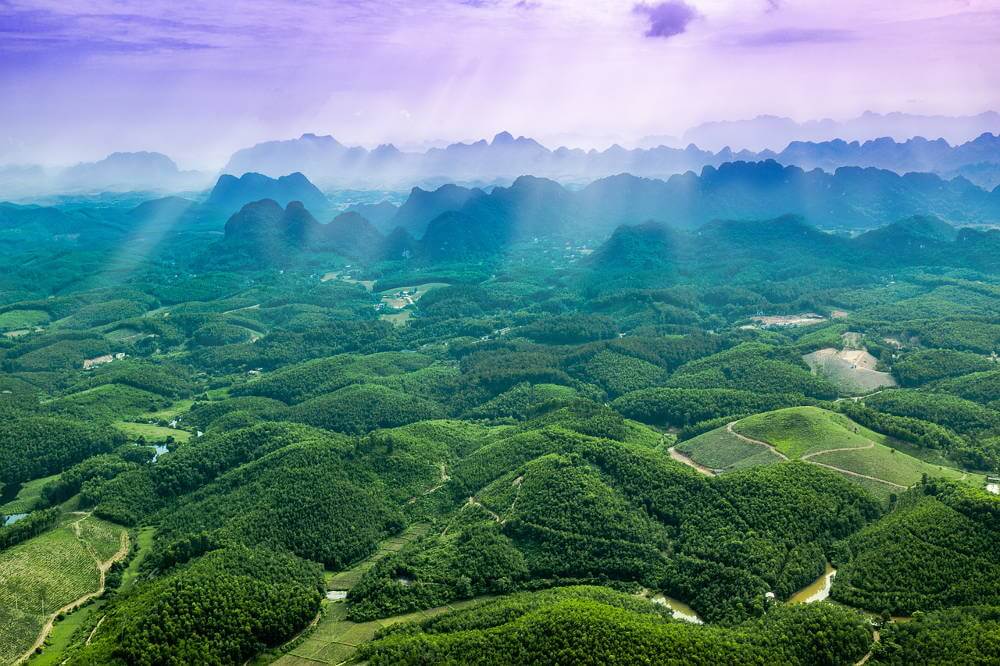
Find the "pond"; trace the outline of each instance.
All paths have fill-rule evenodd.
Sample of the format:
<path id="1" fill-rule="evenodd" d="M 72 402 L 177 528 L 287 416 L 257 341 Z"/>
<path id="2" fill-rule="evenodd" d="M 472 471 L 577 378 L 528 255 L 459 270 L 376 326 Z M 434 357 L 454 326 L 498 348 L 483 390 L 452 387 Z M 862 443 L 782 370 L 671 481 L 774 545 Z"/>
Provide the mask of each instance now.
<path id="1" fill-rule="evenodd" d="M 799 603 L 809 603 L 823 600 L 828 598 L 832 584 L 832 580 L 836 573 L 836 569 L 827 562 L 824 574 L 815 581 L 790 597 L 788 603 L 796 604 Z"/>
<path id="2" fill-rule="evenodd" d="M 3 526 L 5 527 L 13 524 L 29 515 L 28 513 L 17 513 L 4 516 Z"/>

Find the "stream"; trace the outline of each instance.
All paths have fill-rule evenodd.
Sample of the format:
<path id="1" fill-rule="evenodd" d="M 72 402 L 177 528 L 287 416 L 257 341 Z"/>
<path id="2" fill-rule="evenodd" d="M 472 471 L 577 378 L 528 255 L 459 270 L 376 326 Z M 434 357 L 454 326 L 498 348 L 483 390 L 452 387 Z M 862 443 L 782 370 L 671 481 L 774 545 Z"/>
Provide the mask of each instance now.
<path id="1" fill-rule="evenodd" d="M 789 598 L 788 603 L 792 604 L 805 603 L 809 603 L 824 600 L 828 598 L 832 584 L 832 580 L 836 573 L 836 569 L 827 562 L 824 574 L 812 583 L 794 594 Z"/>
<path id="2" fill-rule="evenodd" d="M 692 608 L 686 604 L 677 600 L 661 594 L 657 594 L 651 598 L 651 602 L 666 606 L 671 609 L 673 618 L 697 624 L 703 624 L 702 620 Z"/>

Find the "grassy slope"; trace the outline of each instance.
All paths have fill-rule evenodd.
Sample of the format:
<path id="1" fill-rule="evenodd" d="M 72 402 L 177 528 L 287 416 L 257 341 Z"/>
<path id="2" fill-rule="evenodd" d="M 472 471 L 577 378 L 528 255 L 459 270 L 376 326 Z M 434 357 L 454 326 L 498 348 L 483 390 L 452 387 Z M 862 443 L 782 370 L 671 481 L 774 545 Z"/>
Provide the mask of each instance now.
<path id="1" fill-rule="evenodd" d="M 814 407 L 795 407 L 754 415 L 738 421 L 734 426 L 735 431 L 747 437 L 766 442 L 791 459 L 797 459 L 821 451 L 838 448 L 866 448 L 872 440 L 861 432 L 861 428 L 843 416 Z"/>
<path id="2" fill-rule="evenodd" d="M 964 480 L 981 485 L 983 480 L 981 476 L 924 461 L 903 452 L 888 438 L 855 423 L 842 414 L 809 406 L 789 408 L 755 415 L 736 422 L 732 428 L 744 436 L 769 443 L 790 458 L 828 465 L 885 481 L 886 483 L 850 475 L 844 476 L 880 496 L 885 497 L 919 481 L 923 474 L 957 480 Z M 760 447 L 739 439 L 722 427 L 680 444 L 678 449 L 699 463 L 715 469 L 731 469 L 775 462 L 775 456 Z"/>
<path id="3" fill-rule="evenodd" d="M 3 505 L 0 505 L 0 515 L 7 515 L 21 513 L 27 513 L 33 510 L 37 501 L 40 499 L 42 489 L 47 483 L 56 479 L 59 475 L 58 474 L 33 480 L 24 484 L 19 491 L 15 499 Z"/>
<path id="4" fill-rule="evenodd" d="M 138 423 L 120 421 L 113 424 L 113 425 L 132 439 L 137 439 L 141 436 L 148 442 L 159 442 L 166 441 L 168 437 L 172 437 L 179 442 L 185 442 L 190 439 L 191 433 L 185 431 L 152 424 Z"/>
<path id="5" fill-rule="evenodd" d="M 107 559 L 119 548 L 122 528 L 94 518 L 70 514 L 53 529 L 0 553 L 0 662 L 9 663 L 30 647 L 49 616 L 61 607 L 98 588 L 100 578 L 95 557 Z M 79 538 L 73 526 L 76 522 L 81 530 Z"/>
<path id="6" fill-rule="evenodd" d="M 42 653 L 33 657 L 29 663 L 33 666 L 51 666 L 63 663 L 66 651 L 70 646 L 84 641 L 105 612 L 106 601 L 102 599 L 74 611 L 56 623 L 46 642 L 46 647 Z M 118 592 L 122 592 L 134 585 L 138 577 L 140 565 L 152 548 L 155 527 L 144 527 L 139 530 L 136 540 L 137 551 L 123 573 Z M 83 629 L 87 632 L 78 634 Z"/>
<path id="7" fill-rule="evenodd" d="M 729 470 L 758 465 L 774 464 L 780 462 L 780 458 L 761 446 L 746 442 L 729 432 L 727 427 L 723 426 L 678 444 L 676 449 L 700 464 L 715 470 Z"/>

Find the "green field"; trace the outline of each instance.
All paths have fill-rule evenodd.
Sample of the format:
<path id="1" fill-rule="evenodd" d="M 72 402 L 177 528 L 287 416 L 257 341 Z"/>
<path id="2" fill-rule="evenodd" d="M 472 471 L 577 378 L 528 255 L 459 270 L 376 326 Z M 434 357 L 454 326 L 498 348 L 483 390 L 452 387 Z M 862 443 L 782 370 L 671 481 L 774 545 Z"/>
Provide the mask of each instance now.
<path id="1" fill-rule="evenodd" d="M 46 641 L 42 653 L 34 655 L 28 662 L 34 666 L 48 666 L 62 663 L 65 658 L 64 653 L 69 646 L 85 639 L 77 635 L 84 627 L 89 634 L 93 618 L 99 618 L 103 611 L 106 602 L 98 601 L 87 605 L 67 615 L 55 624 Z"/>
<path id="2" fill-rule="evenodd" d="M 155 528 L 147 526 L 139 529 L 136 539 L 137 552 L 123 573 L 121 584 L 118 589 L 122 591 L 129 589 L 138 579 L 140 566 L 149 554 L 152 548 L 155 532 Z"/>
<path id="3" fill-rule="evenodd" d="M 358 623 L 346 619 L 347 607 L 344 603 L 325 604 L 325 613 L 308 636 L 289 652 L 272 663 L 282 666 L 305 666 L 311 664 L 341 664 L 351 659 L 360 644 L 372 639 L 380 629 L 404 622 L 421 621 L 445 613 L 474 605 L 490 597 L 483 597 L 454 603 L 444 606 L 377 620 Z"/>
<path id="4" fill-rule="evenodd" d="M 30 648 L 49 617 L 59 609 L 99 589 L 101 577 L 98 568 L 98 560 L 106 561 L 119 549 L 123 528 L 85 514 L 69 514 L 51 530 L 0 553 L 0 662 L 9 663 Z"/>
<path id="5" fill-rule="evenodd" d="M 727 427 L 723 426 L 678 444 L 675 448 L 696 462 L 711 469 L 726 471 L 750 466 L 772 464 L 781 462 L 780 458 L 765 448 L 740 439 L 728 431 Z"/>
<path id="6" fill-rule="evenodd" d="M 405 325 L 412 316 L 413 311 L 408 309 L 402 311 L 389 314 L 384 314 L 380 315 L 380 320 L 388 321 L 396 326 L 400 326 Z"/>
<path id="7" fill-rule="evenodd" d="M 181 430 L 157 425 L 153 424 L 119 421 L 114 423 L 115 427 L 123 432 L 132 439 L 144 438 L 146 442 L 162 442 L 166 441 L 171 437 L 176 441 L 181 442 L 185 442 L 190 439 L 191 433 Z"/>
<path id="8" fill-rule="evenodd" d="M 869 446 L 871 440 L 861 432 L 862 429 L 844 416 L 815 407 L 793 407 L 754 415 L 741 420 L 734 424 L 734 430 L 747 437 L 769 443 L 790 459 L 796 459 L 821 451 L 838 448 L 857 448 Z"/>
<path id="9" fill-rule="evenodd" d="M 883 498 L 887 498 L 920 481 L 923 475 L 966 481 L 981 487 L 985 481 L 982 476 L 924 460 L 906 453 L 907 446 L 855 423 L 842 414 L 814 407 L 795 407 L 753 415 L 732 424 L 733 431 L 749 438 L 770 444 L 787 457 L 825 466 Z M 701 435 L 678 445 L 677 449 L 698 463 L 712 469 L 727 471 L 738 468 L 779 462 L 778 457 L 762 446 L 740 439 L 723 427 Z"/>
<path id="10" fill-rule="evenodd" d="M 45 643 L 44 651 L 31 659 L 30 664 L 40 666 L 48 666 L 63 663 L 67 649 L 85 641 L 95 629 L 105 612 L 107 601 L 101 599 L 72 612 L 56 622 Z M 155 528 L 143 527 L 138 532 L 136 539 L 137 552 L 123 573 L 120 585 L 117 589 L 118 593 L 128 590 L 137 582 L 141 563 L 149 553 L 152 546 Z"/>
<path id="11" fill-rule="evenodd" d="M 11 310 L 0 314 L 0 330 L 13 330 L 29 328 L 44 324 L 49 321 L 49 316 L 46 312 L 39 310 Z"/>
<path id="12" fill-rule="evenodd" d="M 6 515 L 22 513 L 27 513 L 33 510 L 41 496 L 41 491 L 44 486 L 51 481 L 55 480 L 60 475 L 51 475 L 53 476 L 44 477 L 24 483 L 18 493 L 16 498 L 5 504 L 0 506 L 0 515 Z"/>
<path id="13" fill-rule="evenodd" d="M 275 662 L 286 666 L 311 663 L 338 664 L 348 660 L 354 653 L 359 644 L 372 638 L 379 629 L 402 621 L 423 619 L 451 609 L 447 607 L 415 612 L 406 615 L 360 623 L 347 620 L 347 604 L 340 602 L 331 603 L 324 601 L 323 614 L 313 629 L 307 631 L 301 640 Z M 426 524 L 415 524 L 407 528 L 402 534 L 384 541 L 374 554 L 347 570 L 326 574 L 325 583 L 328 590 L 350 590 L 373 565 L 381 558 L 398 551 L 427 532 L 430 526 Z"/>
<path id="14" fill-rule="evenodd" d="M 194 403 L 193 399 L 184 399 L 176 402 L 166 408 L 159 410 L 141 414 L 138 418 L 145 420 L 161 421 L 159 420 L 169 421 L 190 410 Z"/>
<path id="15" fill-rule="evenodd" d="M 923 474 L 957 480 L 969 479 L 981 486 L 986 482 L 980 475 L 967 474 L 949 467 L 931 465 L 906 454 L 882 445 L 877 445 L 871 449 L 817 454 L 809 460 L 823 463 L 887 481 L 891 483 L 908 487 L 920 481 Z"/>
<path id="16" fill-rule="evenodd" d="M 426 534 L 429 529 L 427 524 L 419 523 L 410 526 L 401 534 L 383 541 L 376 552 L 349 569 L 337 573 L 329 572 L 324 575 L 327 590 L 350 590 L 375 563 L 385 556 L 399 551 L 407 544 Z"/>

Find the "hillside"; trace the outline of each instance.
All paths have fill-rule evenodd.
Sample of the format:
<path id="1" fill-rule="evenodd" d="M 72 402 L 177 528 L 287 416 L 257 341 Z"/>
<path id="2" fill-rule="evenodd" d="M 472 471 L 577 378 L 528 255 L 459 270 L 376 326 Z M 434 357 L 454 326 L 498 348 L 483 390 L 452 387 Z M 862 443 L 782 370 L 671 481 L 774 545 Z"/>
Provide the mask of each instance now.
<path id="1" fill-rule="evenodd" d="M 724 472 L 749 466 L 778 463 L 787 460 L 800 460 L 829 469 L 883 497 L 899 493 L 927 476 L 959 480 L 969 479 L 970 475 L 949 467 L 928 464 L 890 445 L 894 443 L 884 436 L 860 426 L 841 414 L 813 407 L 796 407 L 756 415 L 739 420 L 681 443 L 676 448 L 697 463 Z"/>

